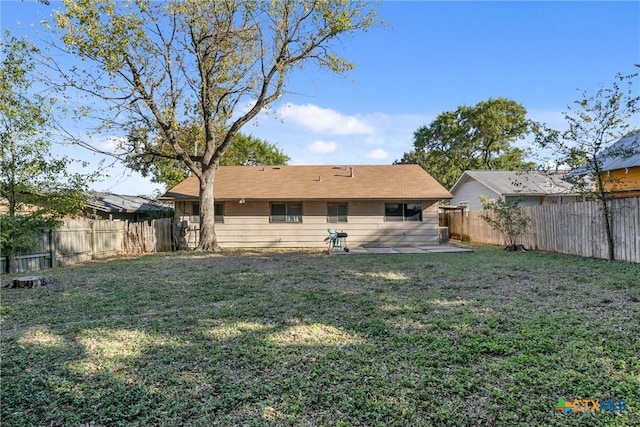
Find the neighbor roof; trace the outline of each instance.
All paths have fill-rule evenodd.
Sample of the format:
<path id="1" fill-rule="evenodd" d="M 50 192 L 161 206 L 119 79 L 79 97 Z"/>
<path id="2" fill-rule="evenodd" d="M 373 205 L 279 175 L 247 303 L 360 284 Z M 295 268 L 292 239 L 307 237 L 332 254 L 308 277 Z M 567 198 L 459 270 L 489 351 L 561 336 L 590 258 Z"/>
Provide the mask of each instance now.
<path id="1" fill-rule="evenodd" d="M 418 165 L 389 165 L 325 166 L 221 166 L 216 172 L 214 188 L 216 200 L 302 200 L 316 199 L 325 200 L 384 199 L 391 200 L 449 199 L 453 197 L 447 190 Z M 161 200 L 192 200 L 199 198 L 199 182 L 195 176 L 191 176 L 162 196 Z"/>
<path id="2" fill-rule="evenodd" d="M 450 190 L 454 194 L 462 184 L 472 179 L 480 183 L 486 187 L 501 195 L 510 196 L 517 195 L 524 196 L 528 196 L 556 194 L 575 194 L 576 192 L 571 184 L 561 179 L 562 175 L 558 174 L 550 174 L 534 171 L 483 171 L 465 171 Z"/>
<path id="3" fill-rule="evenodd" d="M 600 156 L 601 160 L 601 171 L 609 171 L 619 169 L 635 167 L 640 167 L 640 133 L 636 133 L 622 138 L 603 150 Z M 574 170 L 570 175 L 581 175 L 587 173 L 594 172 L 588 164 Z"/>
<path id="4" fill-rule="evenodd" d="M 87 207 L 100 211 L 107 212 L 139 213 L 150 212 L 167 211 L 171 208 L 160 203 L 143 197 L 126 195 L 120 195 L 104 192 L 97 192 L 92 194 L 87 203 Z"/>

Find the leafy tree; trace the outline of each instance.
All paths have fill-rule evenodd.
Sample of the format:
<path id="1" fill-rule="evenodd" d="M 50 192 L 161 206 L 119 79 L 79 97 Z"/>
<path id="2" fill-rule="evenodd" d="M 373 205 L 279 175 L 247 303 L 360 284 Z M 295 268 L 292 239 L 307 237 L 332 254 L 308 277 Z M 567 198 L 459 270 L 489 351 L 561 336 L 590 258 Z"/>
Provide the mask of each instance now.
<path id="1" fill-rule="evenodd" d="M 56 101 L 31 92 L 33 81 L 31 74 L 34 68 L 33 56 L 39 53 L 35 47 L 6 33 L 2 48 L 2 60 L 0 67 L 0 193 L 6 203 L 7 213 L 0 216 L 0 246 L 2 254 L 10 259 L 10 272 L 15 268 L 11 258 L 34 249 L 36 245 L 33 236 L 36 230 L 55 226 L 62 216 L 78 212 L 84 207 L 86 185 L 89 177 L 67 172 L 71 160 L 67 158 L 53 158 L 49 153 L 50 145 L 47 128 L 50 121 L 51 104 Z"/>
<path id="2" fill-rule="evenodd" d="M 261 111 L 283 95 L 288 76 L 308 63 L 338 73 L 347 72 L 353 65 L 337 54 L 332 47 L 341 37 L 368 29 L 377 18 L 371 4 L 365 1 L 335 0 L 273 0 L 269 1 L 211 0 L 168 1 L 132 0 L 125 2 L 110 0 L 64 0 L 64 10 L 57 12 L 54 28 L 60 32 L 66 51 L 83 61 L 81 67 L 54 65 L 66 88 L 75 88 L 109 105 L 103 125 L 113 131 L 120 128 L 125 135 L 128 129 L 140 127 L 156 138 L 140 139 L 139 149 L 147 154 L 179 160 L 199 179 L 200 241 L 199 250 L 219 250 L 214 227 L 214 188 L 215 172 L 241 128 Z M 204 130 L 204 149 L 194 155 L 182 145 L 180 123 L 194 123 Z M 171 155 L 156 149 L 157 138 L 162 138 L 171 148 Z"/>
<path id="3" fill-rule="evenodd" d="M 523 138 L 532 130 L 533 123 L 526 119 L 526 109 L 515 101 L 504 98 L 492 98 L 472 106 L 461 106 L 456 110 L 442 113 L 428 126 L 420 127 L 414 134 L 414 151 L 407 153 L 398 163 L 418 163 L 445 187 L 451 188 L 465 170 L 483 169 L 522 170 L 535 168 L 535 163 L 525 161 L 525 150 L 511 146 L 513 142 Z"/>
<path id="4" fill-rule="evenodd" d="M 611 87 L 600 87 L 593 95 L 581 90 L 581 98 L 574 102 L 576 107 L 569 106 L 564 116 L 569 128 L 563 132 L 542 126 L 538 132 L 537 141 L 543 149 L 551 150 L 555 158 L 554 164 L 565 165 L 572 169 L 581 167 L 582 173 L 574 173 L 575 185 L 584 195 L 598 201 L 606 234 L 608 260 L 615 260 L 611 212 L 609 202 L 618 183 L 614 177 L 603 170 L 602 165 L 606 158 L 624 157 L 640 151 L 640 140 L 636 139 L 634 145 L 617 151 L 607 148 L 614 142 L 625 136 L 633 134 L 631 120 L 640 110 L 640 97 L 634 86 L 634 80 L 639 76 L 635 73 L 628 75 L 617 74 Z"/>
<path id="5" fill-rule="evenodd" d="M 250 135 L 238 134 L 234 140 L 234 142 L 229 150 L 221 160 L 221 165 L 236 166 L 282 165 L 287 164 L 290 158 L 281 151 L 275 144 L 271 144 L 264 140 L 254 137 Z"/>
<path id="6" fill-rule="evenodd" d="M 175 158 L 162 157 L 144 152 L 143 145 L 151 143 L 146 141 L 142 143 L 136 139 L 149 137 L 143 131 L 134 130 L 129 133 L 127 143 L 136 148 L 126 156 L 126 164 L 133 169 L 139 171 L 145 176 L 151 176 L 152 182 L 164 183 L 168 190 L 183 181 L 189 175 L 189 169 L 183 162 Z M 275 145 L 249 135 L 239 133 L 234 136 L 233 142 L 226 154 L 220 160 L 220 165 L 230 166 L 239 165 L 245 166 L 258 165 L 285 165 L 290 159 Z M 196 153 L 202 152 L 205 146 L 203 130 L 195 125 L 184 127 L 181 131 L 181 143 L 184 150 Z M 156 143 L 156 150 L 163 150 L 171 157 L 172 147 L 161 139 Z"/>
<path id="7" fill-rule="evenodd" d="M 480 217 L 485 221 L 495 230 L 501 233 L 505 240 L 506 245 L 505 249 L 513 251 L 518 250 L 524 250 L 523 246 L 518 243 L 518 239 L 525 234 L 530 224 L 530 218 L 525 216 L 517 200 L 502 200 L 490 201 L 485 198 L 481 198 L 484 209 L 490 211 Z"/>

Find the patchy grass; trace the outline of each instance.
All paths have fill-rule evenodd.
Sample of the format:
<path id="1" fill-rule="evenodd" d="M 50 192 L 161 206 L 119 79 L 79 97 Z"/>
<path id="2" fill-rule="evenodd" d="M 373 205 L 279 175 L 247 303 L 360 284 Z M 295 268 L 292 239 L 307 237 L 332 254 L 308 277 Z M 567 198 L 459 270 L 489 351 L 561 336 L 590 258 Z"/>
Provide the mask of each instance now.
<path id="1" fill-rule="evenodd" d="M 640 266 L 552 254 L 507 252 L 479 246 L 474 253 L 327 256 L 323 253 L 263 252 L 231 252 L 220 254 L 168 254 L 90 264 L 45 272 L 54 284 L 39 289 L 3 289 L 1 309 L 2 330 L 1 359 L 2 392 L 1 419 L 3 426 L 54 425 L 161 425 L 248 425 L 406 426 L 551 425 L 640 425 Z M 565 416 L 554 409 L 558 399 L 625 399 L 625 412 L 575 413 Z"/>

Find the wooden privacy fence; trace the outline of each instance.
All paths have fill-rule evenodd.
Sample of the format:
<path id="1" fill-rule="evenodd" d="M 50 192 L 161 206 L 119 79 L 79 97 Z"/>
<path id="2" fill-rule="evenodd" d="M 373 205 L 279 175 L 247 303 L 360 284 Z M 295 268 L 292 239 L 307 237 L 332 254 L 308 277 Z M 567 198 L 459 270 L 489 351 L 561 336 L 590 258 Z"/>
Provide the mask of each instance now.
<path id="1" fill-rule="evenodd" d="M 172 251 L 171 236 L 172 218 L 165 218 L 153 220 L 149 222 L 136 222 L 82 219 L 72 220 L 65 220 L 63 224 L 54 230 L 43 231 L 41 235 L 36 237 L 40 248 L 35 253 L 14 258 L 14 262 L 18 272 L 30 271 L 74 264 L 97 259 L 102 259 L 117 256 Z M 3 273 L 8 271 L 8 265 L 5 257 L 0 257 L 0 266 Z"/>
<path id="2" fill-rule="evenodd" d="M 607 258 L 606 232 L 599 203 L 594 201 L 563 204 L 547 205 L 522 208 L 524 215 L 531 219 L 531 223 L 526 234 L 519 241 L 528 249 L 549 251 L 598 258 Z M 615 259 L 640 263 L 640 197 L 610 200 L 609 205 L 613 220 L 612 227 Z M 449 212 L 447 218 L 451 236 L 460 237 L 465 241 L 498 245 L 504 245 L 504 238 L 482 219 L 481 215 L 491 213 L 487 211 L 466 211 L 462 214 L 458 212 Z"/>

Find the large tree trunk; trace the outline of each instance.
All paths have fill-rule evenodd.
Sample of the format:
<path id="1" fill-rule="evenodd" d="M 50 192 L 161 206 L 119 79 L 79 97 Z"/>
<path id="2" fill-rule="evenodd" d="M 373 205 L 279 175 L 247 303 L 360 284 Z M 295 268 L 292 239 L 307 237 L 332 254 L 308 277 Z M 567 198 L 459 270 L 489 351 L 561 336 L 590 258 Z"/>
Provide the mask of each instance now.
<path id="1" fill-rule="evenodd" d="M 215 232 L 214 186 L 216 167 L 204 168 L 203 172 L 199 180 L 200 188 L 199 190 L 200 202 L 199 206 L 200 210 L 200 235 L 199 244 L 195 250 L 208 251 L 218 251 L 221 249 L 218 244 Z"/>

